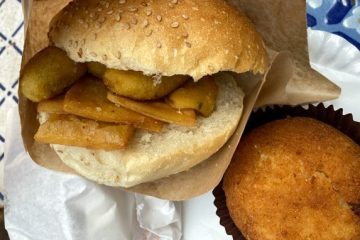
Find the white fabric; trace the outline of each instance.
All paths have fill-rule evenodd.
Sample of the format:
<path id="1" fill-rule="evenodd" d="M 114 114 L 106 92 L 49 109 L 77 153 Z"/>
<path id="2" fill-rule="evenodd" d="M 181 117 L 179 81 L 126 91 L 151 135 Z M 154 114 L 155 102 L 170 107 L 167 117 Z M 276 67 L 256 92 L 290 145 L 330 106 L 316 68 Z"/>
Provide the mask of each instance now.
<path id="1" fill-rule="evenodd" d="M 60 173 L 45 169 L 35 164 L 30 158 L 23 148 L 20 132 L 20 125 L 18 113 L 14 110 L 10 110 L 8 114 L 6 144 L 5 171 L 5 193 L 6 197 L 5 206 L 6 227 L 12 239 L 29 239 L 33 240 L 40 239 L 65 240 L 132 239 L 136 240 L 145 239 L 180 239 L 182 234 L 180 208 L 180 204 L 154 198 L 126 192 L 119 189 L 103 186 L 73 175 Z"/>

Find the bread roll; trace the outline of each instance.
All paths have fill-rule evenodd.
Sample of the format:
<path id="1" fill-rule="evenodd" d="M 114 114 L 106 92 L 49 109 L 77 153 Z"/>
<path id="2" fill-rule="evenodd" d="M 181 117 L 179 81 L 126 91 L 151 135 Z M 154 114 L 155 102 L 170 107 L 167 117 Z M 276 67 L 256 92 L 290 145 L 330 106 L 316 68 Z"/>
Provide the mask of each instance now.
<path id="1" fill-rule="evenodd" d="M 262 39 L 251 22 L 243 13 L 239 12 L 223 0 L 179 0 L 174 3 L 167 0 L 135 0 L 129 1 L 109 0 L 105 1 L 89 0 L 78 0 L 71 3 L 54 18 L 51 25 L 49 36 L 54 45 L 65 50 L 72 59 L 77 62 L 93 61 L 103 63 L 109 68 L 140 71 L 148 75 L 160 75 L 169 76 L 178 74 L 192 76 L 196 81 L 206 75 L 210 75 L 222 71 L 231 71 L 239 73 L 250 71 L 264 73 L 267 67 L 267 57 Z"/>
<path id="2" fill-rule="evenodd" d="M 49 33 L 49 37 L 52 44 L 66 51 L 70 58 L 77 62 L 99 62 L 113 69 L 141 71 L 145 75 L 167 76 L 178 75 L 188 75 L 196 81 L 205 76 L 225 71 L 240 73 L 251 71 L 255 73 L 264 73 L 268 65 L 266 51 L 261 37 L 247 17 L 223 0 L 180 0 L 176 1 L 160 0 L 135 0 L 129 1 L 109 0 L 105 1 L 89 0 L 75 0 L 62 10 L 52 21 Z M 198 117 L 197 128 L 189 128 L 170 125 L 160 134 L 155 134 L 139 131 L 126 149 L 117 151 L 95 151 L 83 148 L 57 145 L 51 145 L 63 162 L 82 175 L 97 182 L 112 186 L 130 187 L 145 182 L 151 181 L 184 171 L 207 159 L 225 144 L 236 128 L 241 117 L 244 95 L 233 78 L 226 74 L 221 74 L 216 79 L 219 89 L 216 110 L 209 118 Z"/>

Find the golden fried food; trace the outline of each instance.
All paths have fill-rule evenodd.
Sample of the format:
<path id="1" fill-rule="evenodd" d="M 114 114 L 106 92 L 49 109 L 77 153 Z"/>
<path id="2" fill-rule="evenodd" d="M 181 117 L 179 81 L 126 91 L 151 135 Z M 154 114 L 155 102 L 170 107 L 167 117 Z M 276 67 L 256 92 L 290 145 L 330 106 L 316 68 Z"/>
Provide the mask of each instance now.
<path id="1" fill-rule="evenodd" d="M 42 112 L 58 114 L 66 114 L 66 113 L 63 108 L 64 102 L 64 95 L 62 95 L 60 96 L 39 102 L 37 106 L 37 110 L 38 112 Z"/>
<path id="2" fill-rule="evenodd" d="M 162 77 L 158 80 L 154 77 L 145 75 L 140 72 L 132 71 L 124 71 L 112 69 L 106 69 L 103 80 L 106 86 L 113 92 L 121 96 L 124 96 L 132 99 L 139 100 L 151 100 L 160 98 L 165 96 L 174 90 L 178 87 L 185 82 L 188 77 L 183 75 L 179 75 L 168 77 Z"/>
<path id="3" fill-rule="evenodd" d="M 106 70 L 106 66 L 98 62 L 86 62 L 86 65 L 89 73 L 94 76 L 100 79 L 102 79 L 104 74 Z"/>
<path id="4" fill-rule="evenodd" d="M 37 102 L 44 100 L 49 99 L 62 93 L 64 89 L 72 84 L 86 73 L 86 66 L 82 63 L 77 63 L 71 60 L 64 51 L 58 48 L 51 46 L 44 49 L 35 55 L 25 66 L 21 74 L 20 89 L 25 96 L 32 101 Z"/>
<path id="5" fill-rule="evenodd" d="M 119 96 L 110 92 L 108 92 L 107 98 L 112 102 L 121 106 L 144 115 L 158 120 L 183 126 L 194 127 L 196 123 L 196 115 L 194 110 L 188 109 L 181 110 L 177 110 L 164 103 L 160 102 L 150 101 L 146 102 L 142 102 L 136 101 Z"/>
<path id="6" fill-rule="evenodd" d="M 216 106 L 216 101 L 218 90 L 216 83 L 212 77 L 208 76 L 209 77 L 205 77 L 197 82 L 190 81 L 183 86 L 177 89 L 168 96 L 166 100 L 169 105 L 175 108 L 180 109 L 193 109 L 199 112 L 206 117 L 210 116 L 214 110 Z"/>
<path id="7" fill-rule="evenodd" d="M 349 138 L 337 130 L 319 121 L 309 118 L 297 117 L 271 122 L 257 128 L 242 139 L 229 167 L 224 177 L 224 183 L 223 187 L 226 195 L 226 201 L 231 217 L 244 235 L 246 239 L 263 240 L 299 240 L 308 239 L 319 240 L 360 239 L 360 219 L 351 209 L 348 203 L 359 203 L 360 185 L 360 147 Z"/>
<path id="8" fill-rule="evenodd" d="M 64 103 L 64 110 L 69 113 L 91 119 L 107 122 L 130 124 L 138 128 L 140 128 L 155 132 L 161 132 L 164 123 L 158 120 L 148 117 L 114 104 L 107 99 L 107 90 L 104 84 L 93 77 L 87 76 L 78 82 L 66 93 Z"/>
<path id="9" fill-rule="evenodd" d="M 34 138 L 39 142 L 51 144 L 58 144 L 83 147 L 94 149 L 113 150 L 124 148 L 128 143 L 134 132 L 134 128 L 130 125 L 114 124 L 107 123 L 81 118 L 74 115 L 63 115 L 51 114 L 49 119 L 43 124 L 39 128 Z"/>

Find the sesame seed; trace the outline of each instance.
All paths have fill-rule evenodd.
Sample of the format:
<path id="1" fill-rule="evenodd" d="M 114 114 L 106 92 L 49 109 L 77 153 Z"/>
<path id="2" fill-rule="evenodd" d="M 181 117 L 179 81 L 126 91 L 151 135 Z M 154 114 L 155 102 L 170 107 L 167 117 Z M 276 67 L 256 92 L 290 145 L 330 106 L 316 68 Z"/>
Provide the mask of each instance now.
<path id="1" fill-rule="evenodd" d="M 69 47 L 71 47 L 73 42 L 72 40 L 69 40 Z"/>
<path id="2" fill-rule="evenodd" d="M 203 22 L 205 22 L 205 19 L 203 18 L 199 19 Z"/>
<path id="3" fill-rule="evenodd" d="M 106 61 L 108 59 L 106 54 L 105 53 L 102 57 L 103 60 Z"/>
<path id="4" fill-rule="evenodd" d="M 115 17 L 116 21 L 120 21 L 121 19 L 121 14 L 119 12 L 118 15 L 117 13 Z"/>
<path id="5" fill-rule="evenodd" d="M 149 16 L 153 13 L 152 12 L 151 10 L 147 10 L 146 13 L 147 16 Z"/>
<path id="6" fill-rule="evenodd" d="M 178 0 L 172 0 L 173 5 L 174 4 L 177 4 L 178 2 Z"/>
<path id="7" fill-rule="evenodd" d="M 106 2 L 105 8 L 108 8 L 110 4 L 108 3 L 110 2 Z"/>
<path id="8" fill-rule="evenodd" d="M 98 8 L 97 11 L 101 12 L 103 9 L 102 8 Z"/>
<path id="9" fill-rule="evenodd" d="M 100 16 L 96 13 L 94 13 L 92 17 L 95 22 L 99 17 Z M 91 18 L 91 15 L 90 16 Z"/>
<path id="10" fill-rule="evenodd" d="M 126 23 L 123 24 L 124 29 L 129 30 L 130 28 L 130 24 Z"/>
<path id="11" fill-rule="evenodd" d="M 109 15 L 111 15 L 113 12 L 113 10 L 110 10 L 106 13 Z"/>
<path id="12" fill-rule="evenodd" d="M 200 10 L 196 7 L 193 7 L 191 8 L 195 11 L 196 11 Z"/>
<path id="13" fill-rule="evenodd" d="M 119 0 L 120 5 L 121 4 L 125 4 L 126 2 L 126 0 Z"/>
<path id="14" fill-rule="evenodd" d="M 158 42 L 156 46 L 157 48 L 161 48 L 162 46 L 160 42 Z"/>
<path id="15" fill-rule="evenodd" d="M 143 28 L 146 28 L 149 24 L 148 20 L 144 20 L 143 25 L 142 23 Z"/>
<path id="16" fill-rule="evenodd" d="M 90 52 L 90 55 L 93 57 L 97 57 L 97 54 L 94 52 Z"/>
<path id="17" fill-rule="evenodd" d="M 147 37 L 151 36 L 152 32 L 152 30 L 150 29 L 146 29 L 145 34 Z"/>
<path id="18" fill-rule="evenodd" d="M 170 8 L 174 8 L 176 6 L 172 3 L 168 3 L 168 5 Z"/>
<path id="19" fill-rule="evenodd" d="M 187 38 L 188 37 L 188 33 L 184 33 L 183 32 L 182 37 Z"/>
<path id="20" fill-rule="evenodd" d="M 119 60 L 121 57 L 121 52 L 119 51 L 118 50 L 116 56 Z"/>
<path id="21" fill-rule="evenodd" d="M 157 15 L 156 18 L 159 22 L 163 19 L 162 18 L 160 15 Z"/>
<path id="22" fill-rule="evenodd" d="M 79 21 L 80 24 L 83 24 L 84 23 L 84 19 L 80 18 Z"/>
<path id="23" fill-rule="evenodd" d="M 97 34 L 95 32 L 93 35 L 93 40 L 96 40 L 97 38 Z"/>
<path id="24" fill-rule="evenodd" d="M 74 48 L 77 48 L 78 46 L 78 41 L 75 41 L 74 44 Z"/>
<path id="25" fill-rule="evenodd" d="M 171 23 L 171 27 L 174 28 L 180 27 L 179 26 L 179 22 L 175 21 L 176 22 Z"/>
<path id="26" fill-rule="evenodd" d="M 192 44 L 186 41 L 185 44 L 188 48 L 191 48 L 192 45 L 190 45 Z"/>
<path id="27" fill-rule="evenodd" d="M 99 18 L 98 22 L 100 23 L 104 23 L 106 19 L 105 17 L 100 17 L 102 18 Z"/>
<path id="28" fill-rule="evenodd" d="M 188 20 L 189 18 L 189 16 L 185 14 L 182 14 L 183 19 Z"/>
<path id="29" fill-rule="evenodd" d="M 82 39 L 81 44 L 82 45 L 84 45 L 86 41 L 86 39 Z"/>
<path id="30" fill-rule="evenodd" d="M 134 26 L 135 25 L 139 22 L 138 21 L 134 16 L 131 20 L 131 22 Z"/>
<path id="31" fill-rule="evenodd" d="M 139 10 L 135 7 L 130 7 L 127 9 L 131 12 L 136 12 Z"/>

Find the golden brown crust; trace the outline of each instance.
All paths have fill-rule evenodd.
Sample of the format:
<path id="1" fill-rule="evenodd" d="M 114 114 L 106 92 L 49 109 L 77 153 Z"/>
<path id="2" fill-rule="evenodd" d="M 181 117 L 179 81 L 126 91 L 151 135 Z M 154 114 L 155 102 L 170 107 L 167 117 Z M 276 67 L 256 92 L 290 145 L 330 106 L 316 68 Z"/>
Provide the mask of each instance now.
<path id="1" fill-rule="evenodd" d="M 347 203 L 360 203 L 360 147 L 350 139 L 335 129 L 314 119 L 306 118 L 292 118 L 272 122 L 264 125 L 254 130 L 242 140 L 224 179 L 224 188 L 230 213 L 234 221 L 248 239 L 332 239 L 360 239 L 360 220 L 351 210 Z"/>
<path id="2" fill-rule="evenodd" d="M 57 46 L 67 51 L 72 59 L 79 62 L 88 61 L 96 61 L 104 64 L 111 68 L 142 71 L 146 74 L 161 74 L 169 76 L 177 74 L 191 75 L 196 81 L 206 75 L 213 74 L 220 71 L 231 71 L 239 73 L 249 71 L 264 73 L 268 65 L 267 58 L 262 39 L 248 18 L 242 13 L 236 10 L 223 0 L 180 0 L 176 1 L 160 0 L 138 0 L 128 1 L 110 0 L 106 1 L 86 0 L 77 0 L 69 5 L 53 20 L 49 34 L 50 40 Z"/>

